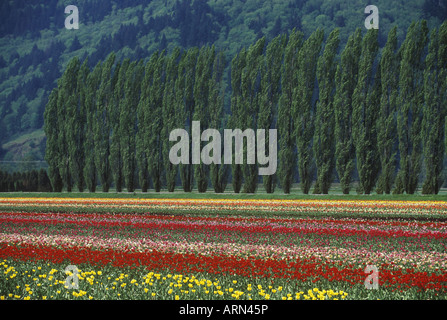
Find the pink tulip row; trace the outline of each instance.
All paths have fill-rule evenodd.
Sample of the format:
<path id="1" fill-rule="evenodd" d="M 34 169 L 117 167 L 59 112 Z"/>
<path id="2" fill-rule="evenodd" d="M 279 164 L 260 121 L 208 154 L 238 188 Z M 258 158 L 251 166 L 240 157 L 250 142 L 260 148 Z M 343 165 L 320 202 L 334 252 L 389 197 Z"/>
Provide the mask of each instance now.
<path id="1" fill-rule="evenodd" d="M 410 267 L 418 269 L 447 270 L 447 253 L 423 251 L 408 252 L 398 251 L 369 251 L 365 249 L 347 249 L 334 246 L 330 247 L 312 246 L 292 246 L 260 245 L 233 243 L 214 243 L 153 240 L 149 239 L 135 239 L 107 238 L 92 236 L 79 236 L 32 234 L 15 234 L 0 233 L 0 243 L 21 244 L 37 244 L 45 246 L 52 246 L 61 248 L 72 247 L 82 247 L 94 249 L 108 249 L 141 252 L 148 252 L 153 251 L 188 254 L 241 256 L 247 258 L 253 257 L 259 259 L 294 260 L 314 258 L 317 262 L 342 262 L 362 265 L 375 264 L 393 264 L 399 268 L 406 268 Z"/>

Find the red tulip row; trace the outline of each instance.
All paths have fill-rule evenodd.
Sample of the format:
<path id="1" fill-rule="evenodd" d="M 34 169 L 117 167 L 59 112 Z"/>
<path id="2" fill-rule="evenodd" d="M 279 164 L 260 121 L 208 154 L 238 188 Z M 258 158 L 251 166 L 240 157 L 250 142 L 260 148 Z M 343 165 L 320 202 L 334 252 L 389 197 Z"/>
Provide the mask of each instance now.
<path id="1" fill-rule="evenodd" d="M 98 250 L 82 247 L 72 247 L 58 248 L 50 246 L 29 244 L 12 244 L 0 243 L 0 258 L 12 258 L 27 261 L 35 259 L 49 261 L 55 263 L 67 263 L 79 265 L 87 263 L 91 265 L 102 266 L 108 264 L 118 267 L 131 266 L 131 267 L 142 266 L 152 270 L 167 270 L 178 273 L 195 273 L 204 272 L 212 274 L 221 274 L 238 275 L 249 277 L 287 278 L 294 280 L 315 282 L 321 280 L 346 282 L 353 285 L 363 284 L 367 276 L 364 271 L 365 266 L 337 263 L 320 263 L 313 259 L 292 260 L 256 259 L 249 259 L 235 256 L 219 255 L 205 256 L 194 254 L 185 254 L 153 251 L 140 252 L 117 250 Z M 392 265 L 377 266 L 379 270 L 379 280 L 381 286 L 397 288 L 408 288 L 415 287 L 421 290 L 431 289 L 447 291 L 447 274 L 440 274 L 416 271 L 412 269 L 401 270 L 403 269 L 394 270 Z"/>

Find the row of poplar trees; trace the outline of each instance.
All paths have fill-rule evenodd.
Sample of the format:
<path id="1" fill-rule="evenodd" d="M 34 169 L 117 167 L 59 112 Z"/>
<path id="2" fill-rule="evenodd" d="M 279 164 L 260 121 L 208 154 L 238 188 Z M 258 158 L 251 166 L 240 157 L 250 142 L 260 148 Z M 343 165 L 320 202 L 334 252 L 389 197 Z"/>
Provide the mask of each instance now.
<path id="1" fill-rule="evenodd" d="M 87 60 L 82 63 L 76 57 L 70 61 L 56 88 L 51 92 L 44 114 L 47 141 L 45 158 L 49 165 L 49 175 L 55 192 L 60 192 L 64 187 L 70 192 L 75 184 L 79 191 L 87 190 L 94 192 L 99 181 L 104 192 L 108 192 L 113 183 L 119 193 L 125 188 L 131 193 L 139 186 L 145 193 L 151 184 L 158 193 L 164 185 L 170 192 L 175 190 L 178 172 L 185 191 L 192 191 L 195 180 L 201 191 L 207 189 L 210 174 L 216 193 L 225 187 L 219 185 L 222 174 L 217 166 L 194 168 L 190 165 L 173 166 L 168 159 L 171 145 L 169 134 L 172 130 L 185 127 L 190 128 L 193 120 L 200 120 L 202 127 L 220 127 L 223 117 L 222 82 L 225 66 L 224 54 L 215 51 L 215 47 L 204 47 L 182 51 L 177 48 L 169 55 L 157 52 L 152 55 L 147 63 L 126 59 L 117 63 L 115 53 L 111 53 L 104 62 L 100 62 L 90 71 Z"/>
<path id="2" fill-rule="evenodd" d="M 233 192 L 256 192 L 260 178 L 267 193 L 272 193 L 278 184 L 286 194 L 290 192 L 297 170 L 302 193 L 327 193 L 336 178 L 344 194 L 349 194 L 355 176 L 358 181 L 357 192 L 368 194 L 374 190 L 378 193 L 415 193 L 423 172 L 422 193 L 437 194 L 443 182 L 447 96 L 447 22 L 430 31 L 425 20 L 411 24 L 402 45 L 398 46 L 396 27 L 390 31 L 385 46 L 379 49 L 378 30 L 370 29 L 363 35 L 359 28 L 349 38 L 344 48 L 340 48 L 339 30 L 335 29 L 325 38 L 323 30 L 317 30 L 306 39 L 300 31 L 294 30 L 288 35 L 281 35 L 268 42 L 263 37 L 248 48 L 242 48 L 227 66 L 224 55 L 213 47 L 205 47 L 154 53 L 147 62 L 124 60 L 118 63 L 114 53 L 90 70 L 85 60 L 82 64 L 77 58 L 72 59 L 49 98 L 44 117 L 47 140 L 46 159 L 49 165 L 49 175 L 54 191 L 71 190 L 75 184 L 81 192 L 86 188 L 93 193 L 99 182 L 106 193 L 113 183 L 118 193 L 125 188 L 130 192 L 139 187 L 145 192 L 152 187 L 157 192 L 164 188 L 173 193 L 179 180 L 183 190 L 189 193 L 195 186 L 201 193 L 212 187 L 216 193 L 224 192 L 231 180 Z M 176 128 L 186 129 L 191 135 L 191 121 L 200 121 L 201 129 L 214 128 L 221 131 L 225 128 L 278 130 L 278 169 L 275 175 L 259 177 L 257 165 L 241 164 L 170 164 L 168 152 L 175 142 L 169 142 L 169 133 Z M 225 108 L 225 84 L 230 88 L 229 107 Z"/>

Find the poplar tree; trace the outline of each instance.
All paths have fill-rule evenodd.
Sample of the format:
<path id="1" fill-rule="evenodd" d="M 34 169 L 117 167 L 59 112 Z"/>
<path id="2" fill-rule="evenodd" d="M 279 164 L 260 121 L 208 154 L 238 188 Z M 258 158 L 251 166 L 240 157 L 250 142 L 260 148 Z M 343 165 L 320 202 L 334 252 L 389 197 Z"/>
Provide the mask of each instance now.
<path id="1" fill-rule="evenodd" d="M 86 119 L 86 100 L 87 96 L 86 87 L 87 78 L 90 71 L 88 64 L 88 59 L 86 59 L 80 67 L 78 71 L 76 82 L 76 91 L 73 95 L 71 102 L 67 106 L 67 143 L 69 152 L 70 164 L 70 171 L 80 193 L 84 191 L 85 183 L 83 171 L 85 164 L 84 146 Z"/>
<path id="2" fill-rule="evenodd" d="M 124 101 L 125 98 L 124 87 L 126 79 L 126 73 L 130 63 L 130 59 L 124 59 L 122 62 L 117 64 L 114 71 L 114 77 L 116 77 L 116 83 L 114 87 L 112 104 L 113 106 L 110 110 L 110 148 L 109 159 L 111 171 L 116 192 L 122 192 L 124 184 L 123 163 L 121 136 L 122 133 L 120 117 L 122 112 L 125 112 L 126 105 Z"/>
<path id="3" fill-rule="evenodd" d="M 380 78 L 378 76 L 380 73 L 380 67 L 377 71 L 376 78 L 374 82 L 375 73 L 374 68 L 374 64 L 378 51 L 378 33 L 377 29 L 369 29 L 363 39 L 362 44 L 362 50 L 359 62 L 358 79 L 353 96 L 352 129 L 353 139 L 355 147 L 357 168 L 359 179 L 359 184 L 358 193 L 370 194 L 377 181 L 378 173 L 380 169 L 377 151 L 377 141 L 376 124 L 379 101 Z"/>
<path id="4" fill-rule="evenodd" d="M 148 160 L 149 156 L 150 146 L 149 142 L 151 138 L 150 135 L 150 123 L 152 115 L 150 108 L 150 96 L 151 94 L 155 69 L 158 58 L 158 52 L 155 52 L 148 61 L 145 66 L 145 70 L 143 79 L 141 83 L 141 94 L 137 108 L 137 115 L 138 129 L 136 135 L 136 158 L 138 169 L 140 187 L 141 185 L 142 192 L 147 192 L 149 184 L 149 164 Z"/>
<path id="5" fill-rule="evenodd" d="M 380 62 L 381 74 L 381 93 L 380 106 L 377 124 L 377 144 L 381 167 L 381 171 L 377 183 L 377 193 L 383 193 L 390 194 L 395 180 L 396 162 L 397 147 L 396 140 L 397 129 L 396 126 L 396 108 L 398 92 L 399 66 L 399 59 L 397 51 L 397 28 L 395 27 L 389 32 L 387 42 L 383 50 Z"/>
<path id="6" fill-rule="evenodd" d="M 148 165 L 148 169 L 156 192 L 160 192 L 162 184 L 163 172 L 164 168 L 163 161 L 163 141 L 169 137 L 163 135 L 163 130 L 164 126 L 163 119 L 163 94 L 165 86 L 165 61 L 166 59 L 164 51 L 160 54 L 156 53 L 152 61 L 153 63 L 152 84 L 150 85 L 149 98 L 149 108 L 146 110 L 149 114 L 145 118 L 148 136 L 146 138 L 148 142 L 148 145 L 145 151 L 147 156 Z"/>
<path id="7" fill-rule="evenodd" d="M 113 98 L 114 83 L 112 76 L 112 69 L 115 62 L 116 55 L 112 52 L 103 64 L 101 76 L 101 80 L 97 94 L 97 106 L 94 119 L 94 143 L 95 147 L 94 151 L 95 155 L 95 165 L 97 169 L 98 175 L 102 188 L 102 192 L 108 192 L 112 181 L 112 175 L 111 166 L 109 158 L 110 152 L 110 133 L 111 129 L 110 116 L 110 110 L 114 107 Z"/>
<path id="8" fill-rule="evenodd" d="M 293 114 L 295 126 L 295 135 L 297 143 L 298 157 L 298 167 L 302 192 L 308 195 L 314 177 L 315 167 L 313 156 L 312 144 L 314 129 L 314 119 L 315 115 L 313 98 L 316 79 L 316 70 L 317 60 L 320 53 L 324 35 L 324 30 L 318 29 L 305 41 L 299 53 L 298 85 L 294 92 L 293 107 Z"/>
<path id="9" fill-rule="evenodd" d="M 215 48 L 202 47 L 198 53 L 193 92 L 195 105 L 194 106 L 193 121 L 200 121 L 201 131 L 205 130 L 209 128 L 209 119 L 210 121 L 209 106 L 210 83 L 209 81 L 212 77 L 212 63 L 214 62 L 215 54 Z M 209 181 L 209 166 L 200 161 L 200 164 L 193 165 L 195 178 L 197 184 L 198 192 L 206 192 Z M 205 144 L 200 140 L 200 151 Z"/>
<path id="10" fill-rule="evenodd" d="M 352 134 L 352 96 L 357 82 L 358 72 L 358 65 L 361 52 L 361 44 L 362 38 L 361 29 L 357 29 L 349 38 L 347 43 L 341 55 L 340 63 L 338 64 L 335 77 L 335 87 L 336 91 L 334 99 L 335 125 L 335 151 L 336 169 L 343 194 L 349 194 L 353 174 L 355 167 L 355 152 Z"/>
<path id="11" fill-rule="evenodd" d="M 293 183 L 294 169 L 297 161 L 296 154 L 296 147 L 294 133 L 294 124 L 292 115 L 293 95 L 293 90 L 297 87 L 298 77 L 298 55 L 303 43 L 303 32 L 293 29 L 288 39 L 287 45 L 284 52 L 284 61 L 282 65 L 281 94 L 279 101 L 277 126 L 279 143 L 278 160 L 278 172 L 280 184 L 284 193 L 289 194 Z"/>
<path id="12" fill-rule="evenodd" d="M 185 129 L 188 133 L 189 137 L 189 164 L 179 164 L 180 177 L 181 179 L 183 190 L 186 192 L 191 192 L 194 185 L 194 167 L 192 163 L 192 133 L 191 131 L 195 105 L 194 92 L 195 72 L 197 59 L 199 52 L 198 48 L 191 48 L 183 54 L 178 66 L 178 75 L 175 84 L 175 98 L 176 110 L 175 112 L 176 122 L 180 125 L 179 128 L 185 127 Z"/>
<path id="13" fill-rule="evenodd" d="M 73 166 L 72 161 L 76 160 L 70 156 L 74 156 L 77 147 L 75 139 L 73 135 L 75 128 L 71 127 L 77 124 L 75 116 L 78 105 L 77 79 L 80 66 L 80 60 L 76 57 L 70 60 L 62 77 L 60 78 L 58 94 L 58 106 L 57 110 L 58 116 L 58 133 L 57 137 L 60 150 L 59 165 L 60 174 L 68 192 L 71 192 L 74 178 L 72 172 Z"/>
<path id="14" fill-rule="evenodd" d="M 222 132 L 225 127 L 227 120 L 224 114 L 223 105 L 224 107 L 223 81 L 223 77 L 225 66 L 225 57 L 222 51 L 215 55 L 212 67 L 212 76 L 209 80 L 209 94 L 208 98 L 209 112 L 209 126 L 218 130 L 222 133 Z M 224 145 L 221 144 L 221 164 L 213 163 L 210 164 L 210 177 L 211 183 L 216 193 L 222 193 L 225 191 L 227 183 L 229 167 L 223 163 Z"/>
<path id="15" fill-rule="evenodd" d="M 46 138 L 45 159 L 48 164 L 48 173 L 53 192 L 61 192 L 63 187 L 63 181 L 59 169 L 60 158 L 62 157 L 61 153 L 61 149 L 58 143 L 59 132 L 58 127 L 58 88 L 56 87 L 50 92 L 49 99 L 45 107 L 44 114 L 44 130 Z"/>
<path id="16" fill-rule="evenodd" d="M 94 131 L 94 122 L 97 103 L 96 99 L 97 97 L 97 93 L 101 79 L 102 67 L 102 63 L 100 60 L 87 77 L 85 105 L 86 120 L 85 131 L 85 137 L 83 149 L 84 149 L 85 164 L 83 170 L 84 178 L 87 188 L 91 192 L 95 192 L 97 184 L 97 175 L 95 163 L 95 156 L 94 152 L 95 148 Z"/>
<path id="17" fill-rule="evenodd" d="M 124 181 L 128 192 L 134 192 L 136 185 L 135 181 L 136 175 L 136 135 L 137 117 L 136 115 L 138 103 L 140 96 L 140 91 L 143 72 L 143 65 L 141 61 L 139 62 L 134 61 L 129 66 L 126 72 L 124 88 L 125 96 L 121 102 L 120 115 L 119 119 L 120 123 L 120 142 L 122 150 L 123 168 Z"/>
<path id="18" fill-rule="evenodd" d="M 280 98 L 281 74 L 281 68 L 283 60 L 284 50 L 287 39 L 285 36 L 281 35 L 273 39 L 267 46 L 263 65 L 261 85 L 261 93 L 258 120 L 258 129 L 265 129 L 265 151 L 269 150 L 269 129 L 275 129 L 275 119 L 277 115 L 279 96 Z M 276 186 L 277 173 L 273 174 L 275 175 L 263 176 L 263 185 L 267 193 L 273 193 Z"/>
<path id="19" fill-rule="evenodd" d="M 231 105 L 231 113 L 229 121 L 228 126 L 231 129 L 241 128 L 242 126 L 243 109 L 244 107 L 242 103 L 242 94 L 241 81 L 242 71 L 245 66 L 246 62 L 246 58 L 247 52 L 244 47 L 232 60 L 231 65 L 231 84 L 232 88 Z M 235 164 L 234 151 L 234 147 L 232 151 L 233 156 L 231 168 L 232 174 L 232 185 L 234 193 L 239 193 L 241 189 L 243 180 L 242 171 L 242 164 Z"/>
<path id="20" fill-rule="evenodd" d="M 440 69 L 438 73 L 439 88 L 440 96 L 440 103 L 447 107 L 447 63 L 445 62 L 447 59 L 446 57 L 447 53 L 447 22 L 444 22 L 441 26 L 439 30 L 439 45 L 438 54 L 439 60 L 438 65 Z M 445 141 L 447 144 L 447 134 L 444 133 Z M 447 131 L 447 125 L 445 122 L 445 128 Z M 446 116 L 446 122 L 447 120 L 447 114 Z M 447 148 L 444 149 L 447 150 Z"/>
<path id="21" fill-rule="evenodd" d="M 171 131 L 177 128 L 176 117 L 175 92 L 176 94 L 175 86 L 175 82 L 178 75 L 178 60 L 180 56 L 180 51 L 177 47 L 166 60 L 166 79 L 163 96 L 163 110 L 162 108 L 163 124 L 163 160 L 165 165 L 166 185 L 168 192 L 174 192 L 175 188 L 176 178 L 178 170 L 178 166 L 171 163 L 169 157 L 169 155 L 171 144 L 169 137 Z"/>
<path id="22" fill-rule="evenodd" d="M 246 59 L 246 63 L 241 75 L 241 102 L 242 110 L 241 125 L 240 129 L 244 131 L 247 129 L 257 130 L 258 126 L 258 117 L 261 91 L 260 86 L 261 70 L 262 72 L 263 52 L 266 39 L 263 37 L 257 41 L 254 45 L 250 46 L 247 52 Z M 247 157 L 246 161 L 243 161 L 242 172 L 244 180 L 243 191 L 245 193 L 252 193 L 256 192 L 258 179 L 258 169 L 256 164 L 248 164 L 248 154 L 253 152 L 256 150 L 248 150 L 248 143 L 243 143 L 244 147 L 243 152 Z"/>
<path id="23" fill-rule="evenodd" d="M 427 41 L 428 30 L 426 20 L 416 23 L 412 23 L 407 32 L 406 38 L 402 46 L 399 81 L 399 88 L 397 122 L 397 127 L 399 143 L 400 166 L 396 179 L 395 193 L 401 193 L 414 194 L 417 188 L 422 164 L 422 106 L 424 101 L 423 78 L 423 55 Z"/>
<path id="24" fill-rule="evenodd" d="M 323 54 L 319 57 L 317 67 L 317 75 L 319 91 L 319 99 L 316 105 L 316 110 L 315 129 L 313 147 L 314 154 L 317 170 L 317 178 L 315 188 L 315 193 L 320 193 L 327 194 L 334 178 L 335 156 L 335 140 L 334 138 L 335 124 L 333 103 L 334 89 L 335 86 L 334 81 L 336 66 L 335 56 L 336 56 L 339 44 L 339 29 L 334 29 L 329 36 Z"/>
<path id="25" fill-rule="evenodd" d="M 443 167 L 445 148 L 444 139 L 447 102 L 447 22 L 444 22 L 440 28 L 439 32 L 435 29 L 431 31 L 428 53 L 425 60 L 424 83 L 424 89 L 425 105 L 423 109 L 423 121 L 422 125 L 423 139 L 424 161 L 426 169 L 426 176 L 422 186 L 422 194 L 438 194 L 443 182 Z"/>

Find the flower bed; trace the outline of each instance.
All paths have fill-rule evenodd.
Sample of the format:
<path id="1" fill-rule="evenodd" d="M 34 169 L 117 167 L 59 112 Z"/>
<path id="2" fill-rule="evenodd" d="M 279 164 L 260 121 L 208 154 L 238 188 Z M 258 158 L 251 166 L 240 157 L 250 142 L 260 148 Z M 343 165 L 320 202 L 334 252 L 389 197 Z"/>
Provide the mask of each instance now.
<path id="1" fill-rule="evenodd" d="M 0 286 L 0 296 L 7 299 L 76 298 L 177 299 L 318 299 L 339 298 L 352 299 L 445 299 L 447 290 L 447 223 L 438 218 L 445 216 L 446 204 L 442 202 L 392 202 L 388 203 L 364 201 L 288 201 L 256 200 L 252 201 L 208 200 L 60 199 L 0 199 L 3 210 L 0 214 L 0 259 L 5 259 L 2 264 L 22 271 L 4 273 Z M 136 279 L 120 288 L 117 281 L 89 282 L 81 281 L 80 291 L 50 288 L 48 283 L 31 295 L 23 291 L 27 285 L 35 284 L 27 278 L 31 269 L 47 265 L 59 271 L 59 281 L 67 276 L 61 271 L 69 265 L 115 274 L 125 269 Z M 156 289 L 143 286 L 142 276 L 150 272 L 171 277 L 182 275 L 198 281 L 220 281 L 226 285 L 203 291 L 196 287 L 192 293 L 188 288 L 174 290 L 174 281 L 160 281 Z M 367 266 L 375 266 L 378 271 L 379 289 L 366 289 L 365 281 L 370 274 L 364 271 Z M 120 209 L 136 206 L 142 211 L 121 213 Z M 85 208 L 102 208 L 93 213 Z"/>

